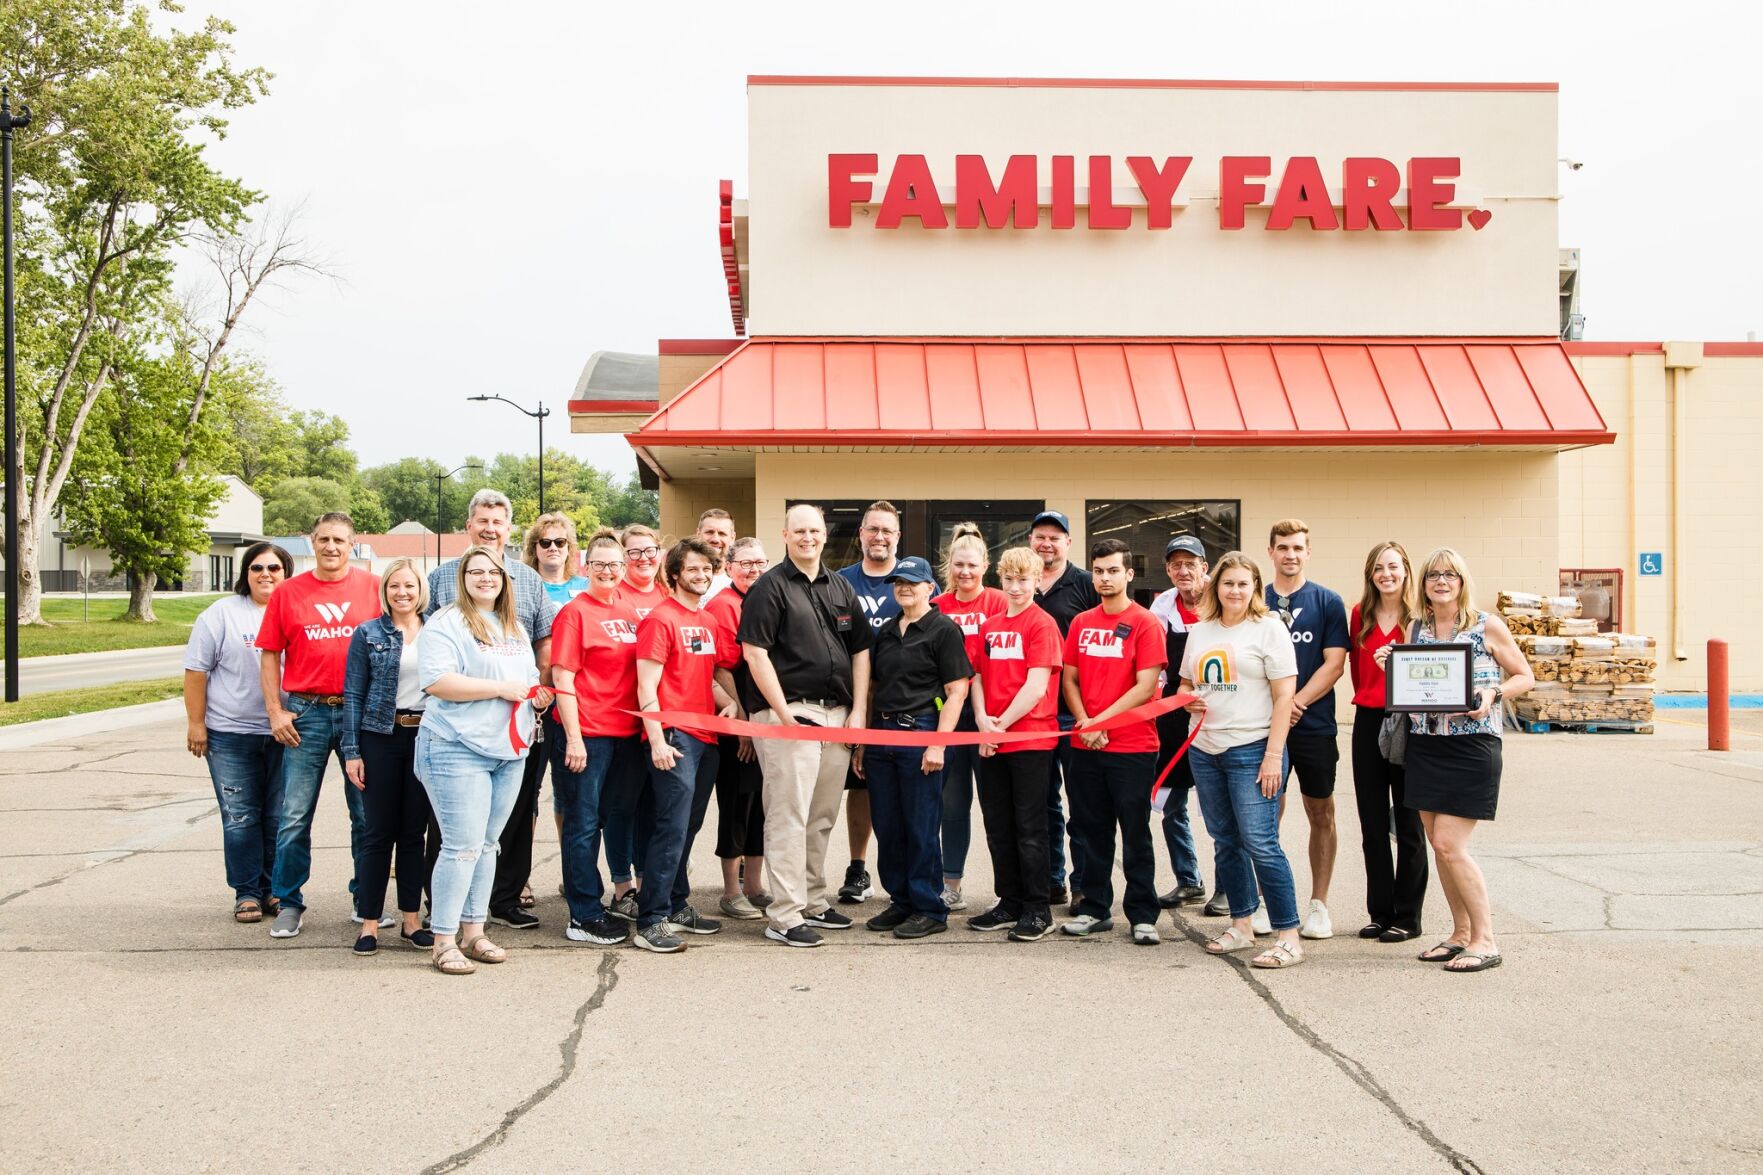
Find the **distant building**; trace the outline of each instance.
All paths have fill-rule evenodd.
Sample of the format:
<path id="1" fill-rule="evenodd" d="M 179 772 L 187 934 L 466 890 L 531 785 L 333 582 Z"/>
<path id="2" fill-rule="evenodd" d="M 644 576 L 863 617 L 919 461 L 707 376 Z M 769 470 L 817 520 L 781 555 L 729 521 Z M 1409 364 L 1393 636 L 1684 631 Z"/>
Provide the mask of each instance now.
<path id="1" fill-rule="evenodd" d="M 239 556 L 247 545 L 262 539 L 263 501 L 250 487 L 232 474 L 221 477 L 225 490 L 206 523 L 209 546 L 190 555 L 182 578 L 161 581 L 157 590 L 201 592 L 227 591 L 236 579 Z M 39 568 L 44 592 L 112 591 L 129 589 L 129 576 L 114 566 L 108 551 L 71 544 L 57 517 L 56 527 L 47 534 L 40 550 Z M 88 578 L 82 585 L 82 568 Z"/>

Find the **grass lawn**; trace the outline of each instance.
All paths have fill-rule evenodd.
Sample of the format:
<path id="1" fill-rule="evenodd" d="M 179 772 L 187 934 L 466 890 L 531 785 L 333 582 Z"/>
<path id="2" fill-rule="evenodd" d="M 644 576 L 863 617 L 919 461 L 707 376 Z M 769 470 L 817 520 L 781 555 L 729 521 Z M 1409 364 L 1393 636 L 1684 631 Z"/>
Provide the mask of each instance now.
<path id="1" fill-rule="evenodd" d="M 20 630 L 20 656 L 27 657 L 181 645 L 187 641 L 195 617 L 219 596 L 212 594 L 192 595 L 170 594 L 154 598 L 154 610 L 159 619 L 151 625 L 120 620 L 129 602 L 123 598 L 95 598 L 89 601 L 89 622 L 82 622 L 82 599 L 55 598 L 43 600 L 43 614 L 52 627 L 22 626 Z"/>
<path id="2" fill-rule="evenodd" d="M 175 697 L 181 694 L 183 680 L 181 676 L 25 696 L 17 703 L 0 705 L 0 727 L 44 719 L 111 709 Z"/>

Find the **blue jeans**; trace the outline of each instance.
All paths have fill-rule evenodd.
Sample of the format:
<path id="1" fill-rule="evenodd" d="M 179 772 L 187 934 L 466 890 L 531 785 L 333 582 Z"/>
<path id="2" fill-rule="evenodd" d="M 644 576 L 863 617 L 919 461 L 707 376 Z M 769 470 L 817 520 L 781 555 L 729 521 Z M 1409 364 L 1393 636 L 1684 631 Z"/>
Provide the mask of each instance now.
<path id="1" fill-rule="evenodd" d="M 1054 886 L 1064 886 L 1067 879 L 1065 845 L 1068 829 L 1060 798 L 1060 787 L 1068 777 L 1073 749 L 1069 737 L 1061 737 L 1055 749 L 1054 768 L 1049 777 L 1048 818 L 1049 850 L 1051 869 L 1051 881 Z M 1084 843 L 1082 834 L 1075 824 L 1069 828 L 1070 856 L 1070 887 L 1074 892 L 1083 890 L 1084 862 Z M 1069 735 L 1075 724 L 1074 716 L 1060 712 L 1058 719 L 1061 735 Z"/>
<path id="2" fill-rule="evenodd" d="M 647 746 L 638 735 L 637 740 L 637 766 L 625 775 L 614 774 L 607 777 L 602 788 L 601 809 L 604 851 L 609 871 L 616 885 L 644 876 L 644 850 L 653 833 L 653 803 L 647 784 L 649 756 Z"/>
<path id="3" fill-rule="evenodd" d="M 869 746 L 865 748 L 863 761 L 870 797 L 871 816 L 877 847 L 878 876 L 893 905 L 944 922 L 949 914 L 941 898 L 944 876 L 938 835 L 943 807 L 943 772 L 922 772 L 924 747 Z M 936 715 L 925 715 L 916 720 L 917 729 L 927 731 L 936 729 Z"/>
<path id="4" fill-rule="evenodd" d="M 419 729 L 414 767 L 427 792 L 442 833 L 442 847 L 431 877 L 431 928 L 436 935 L 456 935 L 462 923 L 482 924 L 487 916 L 499 852 L 499 837 L 518 798 L 525 766 L 524 759 L 500 759 L 484 756 L 460 743 L 434 737 L 426 726 Z"/>
<path id="5" fill-rule="evenodd" d="M 687 829 L 670 888 L 671 904 L 670 913 L 679 911 L 689 904 L 690 886 L 688 871 L 690 854 L 696 838 L 704 823 L 720 770 L 721 752 L 720 743 L 706 744 L 699 742 L 704 749 L 692 778 L 693 789 L 689 807 Z"/>
<path id="6" fill-rule="evenodd" d="M 1204 887 L 1192 834 L 1188 805 L 1191 788 L 1170 783 L 1166 787 L 1166 803 L 1162 818 L 1162 826 L 1171 864 L 1176 876 L 1177 885 Z"/>
<path id="7" fill-rule="evenodd" d="M 584 737 L 587 760 L 581 773 L 569 770 L 565 763 L 566 741 L 560 731 L 547 741 L 551 756 L 555 808 L 562 815 L 561 850 L 564 892 L 572 920 L 583 923 L 604 919 L 604 887 L 597 867 L 603 828 L 601 812 L 603 794 L 613 776 L 626 777 L 642 770 L 642 745 L 636 737 Z"/>
<path id="8" fill-rule="evenodd" d="M 343 707 L 319 704 L 303 698 L 291 697 L 288 704 L 295 716 L 294 727 L 301 745 L 282 749 L 282 801 L 272 888 L 275 897 L 284 905 L 302 909 L 306 908 L 301 888 L 311 875 L 311 829 L 319 793 L 328 762 L 334 755 L 341 770 L 342 760 L 339 743 L 343 720 Z M 344 782 L 343 789 L 350 821 L 351 870 L 348 890 L 353 895 L 365 817 L 360 791 Z"/>
<path id="9" fill-rule="evenodd" d="M 1211 755 L 1194 745 L 1189 752 L 1203 816 L 1215 847 L 1215 881 L 1229 897 L 1232 919 L 1249 917 L 1260 904 L 1256 895 L 1257 881 L 1275 931 L 1299 926 L 1293 874 L 1279 840 L 1279 795 L 1263 797 L 1256 777 L 1267 745 L 1264 739 Z"/>
<path id="10" fill-rule="evenodd" d="M 650 761 L 647 766 L 643 798 L 652 813 L 652 825 L 646 844 L 639 846 L 644 870 L 638 905 L 638 928 L 645 928 L 665 920 L 674 911 L 673 896 L 676 873 L 685 870 L 684 855 L 695 791 L 706 759 L 709 763 L 707 775 L 713 786 L 718 748 L 675 728 L 664 732 L 668 743 L 678 754 L 673 768 L 662 772 Z"/>
<path id="11" fill-rule="evenodd" d="M 963 878 L 965 862 L 971 845 L 974 786 L 979 760 L 976 747 L 956 746 L 947 748 L 943 780 L 941 824 L 942 828 L 942 865 L 944 877 L 954 879 Z M 974 729 L 964 721 L 960 729 Z"/>
<path id="12" fill-rule="evenodd" d="M 209 730 L 206 760 L 222 818 L 224 860 L 228 885 L 234 890 L 236 900 L 251 899 L 261 901 L 271 895 L 282 794 L 282 747 L 272 736 Z"/>

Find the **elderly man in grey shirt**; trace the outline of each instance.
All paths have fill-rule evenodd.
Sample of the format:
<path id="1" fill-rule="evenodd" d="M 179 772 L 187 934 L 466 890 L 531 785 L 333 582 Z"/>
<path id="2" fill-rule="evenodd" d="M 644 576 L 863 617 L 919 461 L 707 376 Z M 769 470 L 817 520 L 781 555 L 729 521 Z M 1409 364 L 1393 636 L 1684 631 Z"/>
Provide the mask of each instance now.
<path id="1" fill-rule="evenodd" d="M 504 553 L 504 570 L 514 588 L 518 621 L 532 643 L 542 683 L 550 685 L 550 633 L 557 609 L 544 590 L 544 581 L 507 546 L 512 527 L 510 499 L 496 489 L 479 489 L 469 504 L 465 531 L 472 544 Z M 520 904 L 530 876 L 536 807 L 547 757 L 542 751 L 528 755 L 520 794 L 502 834 L 490 904 L 490 921 L 516 929 L 536 928 L 540 921 Z M 430 600 L 427 616 L 457 600 L 459 558 L 438 566 L 429 576 Z M 543 724 L 539 725 L 535 742 L 543 740 Z"/>

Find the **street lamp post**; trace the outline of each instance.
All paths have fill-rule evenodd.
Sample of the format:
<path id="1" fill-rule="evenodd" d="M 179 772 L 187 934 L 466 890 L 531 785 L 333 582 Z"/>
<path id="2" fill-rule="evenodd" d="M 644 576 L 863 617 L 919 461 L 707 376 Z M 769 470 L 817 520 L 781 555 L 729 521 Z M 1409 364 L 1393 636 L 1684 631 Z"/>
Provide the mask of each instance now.
<path id="1" fill-rule="evenodd" d="M 550 413 L 540 400 L 536 411 L 527 409 L 501 395 L 477 395 L 466 398 L 470 401 L 484 401 L 497 400 L 508 404 L 524 414 L 537 420 L 538 424 L 538 511 L 541 515 L 545 513 L 543 421 Z"/>
<path id="2" fill-rule="evenodd" d="M 434 475 L 437 482 L 437 499 L 436 503 L 435 530 L 437 543 L 436 558 L 436 568 L 440 566 L 442 560 L 443 494 L 445 481 L 460 472 L 469 469 L 477 469 L 481 470 L 482 466 L 474 463 L 468 463 L 450 471 Z"/>
<path id="3" fill-rule="evenodd" d="M 0 218 L 0 235 L 3 239 L 4 360 L 5 564 L 4 698 L 7 703 L 19 701 L 19 642 L 18 495 L 19 491 L 15 375 L 15 321 L 13 239 L 13 173 L 12 160 L 13 130 L 28 126 L 32 117 L 28 106 L 21 105 L 16 113 L 11 109 L 9 89 L 0 88 L 0 194 L 5 202 Z"/>

